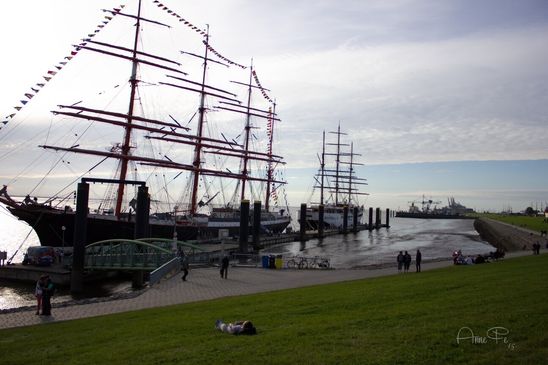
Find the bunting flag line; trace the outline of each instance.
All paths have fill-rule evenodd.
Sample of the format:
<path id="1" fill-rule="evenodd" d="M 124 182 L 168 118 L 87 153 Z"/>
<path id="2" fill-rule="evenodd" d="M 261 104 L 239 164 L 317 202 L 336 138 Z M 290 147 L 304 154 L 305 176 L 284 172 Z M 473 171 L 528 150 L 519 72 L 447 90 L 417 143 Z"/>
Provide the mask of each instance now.
<path id="1" fill-rule="evenodd" d="M 72 60 L 78 53 L 81 48 L 78 48 L 86 44 L 86 39 L 85 39 L 71 51 L 69 56 L 65 56 L 61 62 L 53 67 L 58 71 L 48 70 L 46 74 L 48 76 L 42 76 L 45 81 L 48 82 L 60 71 L 67 65 L 68 61 Z M 21 105 L 15 106 L 14 109 L 18 112 L 7 115 L 2 123 L 5 125 L 16 116 L 16 115 L 28 102 L 31 99 L 47 84 L 43 83 L 36 83 L 31 89 L 33 93 L 26 92 L 24 95 L 28 100 L 20 100 Z M 97 25 L 95 30 L 91 33 L 87 34 L 88 39 L 97 35 L 126 5 L 122 4 L 118 8 L 114 8 L 112 12 L 110 12 L 111 16 L 103 16 L 107 20 L 102 20 L 101 23 Z"/>
<path id="2" fill-rule="evenodd" d="M 206 46 L 208 50 L 214 54 L 219 58 L 224 61 L 230 64 L 230 65 L 234 65 L 239 67 L 243 69 L 246 69 L 247 67 L 232 61 L 229 59 L 223 56 L 206 42 L 207 41 L 202 41 L 202 43 Z"/>
<path id="3" fill-rule="evenodd" d="M 262 86 L 259 80 L 255 70 L 253 70 L 252 73 L 253 77 L 263 96 L 263 97 L 271 103 L 273 103 L 273 101 L 268 95 L 265 90 Z"/>
<path id="4" fill-rule="evenodd" d="M 158 0 L 154 0 L 153 3 L 157 5 L 158 8 L 165 11 L 172 16 L 176 17 L 181 22 L 188 27 L 203 36 L 207 35 L 206 31 L 205 31 L 194 25 L 190 22 L 163 4 Z"/>

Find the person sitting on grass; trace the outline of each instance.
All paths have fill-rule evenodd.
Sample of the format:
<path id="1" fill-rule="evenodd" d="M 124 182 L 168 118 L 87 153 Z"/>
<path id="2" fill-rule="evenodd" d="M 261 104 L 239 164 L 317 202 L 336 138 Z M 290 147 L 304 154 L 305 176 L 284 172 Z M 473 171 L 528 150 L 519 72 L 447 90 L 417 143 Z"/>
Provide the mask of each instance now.
<path id="1" fill-rule="evenodd" d="M 256 334 L 256 329 L 253 325 L 251 321 L 240 321 L 226 324 L 222 320 L 218 319 L 215 324 L 215 328 L 223 332 L 232 334 L 237 335 L 243 334 L 248 335 L 252 335 Z"/>

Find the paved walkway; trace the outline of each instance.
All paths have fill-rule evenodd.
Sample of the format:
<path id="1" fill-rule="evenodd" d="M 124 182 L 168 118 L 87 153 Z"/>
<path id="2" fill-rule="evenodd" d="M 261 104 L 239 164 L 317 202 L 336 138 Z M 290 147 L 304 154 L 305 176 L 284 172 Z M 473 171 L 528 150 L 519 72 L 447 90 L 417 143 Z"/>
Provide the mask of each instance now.
<path id="1" fill-rule="evenodd" d="M 76 319 L 171 305 L 200 301 L 224 297 L 235 296 L 315 285 L 398 274 L 395 267 L 371 270 L 363 269 L 309 270 L 271 270 L 259 268 L 230 267 L 227 280 L 221 279 L 217 268 L 200 268 L 191 270 L 186 282 L 181 281 L 181 276 L 177 275 L 158 284 L 146 290 L 140 295 L 133 298 L 53 308 L 51 317 L 39 316 L 34 314 L 34 310 L 29 310 L 0 314 L 0 329 Z M 453 261 L 440 261 L 442 262 L 423 263 L 423 270 L 428 270 L 450 266 Z"/>
<path id="2" fill-rule="evenodd" d="M 139 296 L 132 298 L 54 308 L 51 317 L 38 316 L 31 310 L 0 314 L 0 329 L 33 325 L 38 324 L 76 319 L 178 304 L 207 300 L 224 297 L 235 296 L 346 281 L 393 275 L 397 274 L 396 266 L 387 268 L 373 269 L 299 270 L 270 270 L 259 268 L 230 267 L 227 280 L 221 279 L 217 268 L 202 268 L 191 270 L 187 281 L 183 282 L 179 274 L 146 290 Z M 423 271 L 452 266 L 452 260 L 425 263 L 421 266 Z M 508 258 L 529 255 L 531 252 L 518 252 L 507 255 Z"/>

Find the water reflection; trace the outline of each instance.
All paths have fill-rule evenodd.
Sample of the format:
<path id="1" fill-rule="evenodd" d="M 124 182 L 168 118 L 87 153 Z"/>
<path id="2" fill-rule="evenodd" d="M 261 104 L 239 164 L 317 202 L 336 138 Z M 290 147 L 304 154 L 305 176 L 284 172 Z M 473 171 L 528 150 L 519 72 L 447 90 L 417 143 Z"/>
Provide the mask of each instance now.
<path id="1" fill-rule="evenodd" d="M 475 255 L 492 251 L 493 247 L 482 241 L 473 227 L 473 220 L 433 220 L 392 218 L 392 228 L 369 231 L 364 231 L 354 234 L 331 236 L 321 239 L 314 239 L 304 242 L 294 242 L 266 249 L 263 253 L 312 256 L 326 256 L 330 258 L 332 266 L 338 268 L 349 268 L 367 265 L 377 265 L 395 263 L 395 259 L 398 252 L 408 250 L 413 256 L 417 249 L 421 250 L 424 260 L 447 258 L 451 257 L 451 252 L 461 249 L 465 255 Z"/>

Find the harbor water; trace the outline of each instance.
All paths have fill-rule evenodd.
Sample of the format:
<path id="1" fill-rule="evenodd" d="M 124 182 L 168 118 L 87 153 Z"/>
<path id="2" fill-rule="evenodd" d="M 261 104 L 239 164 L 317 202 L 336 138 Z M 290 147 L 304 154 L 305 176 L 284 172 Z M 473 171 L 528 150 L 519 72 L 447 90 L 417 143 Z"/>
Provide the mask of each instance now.
<path id="1" fill-rule="evenodd" d="M 473 227 L 473 220 L 447 219 L 433 219 L 391 218 L 390 223 L 391 227 L 370 231 L 362 231 L 356 234 L 327 236 L 323 240 L 313 239 L 303 243 L 295 242 L 274 246 L 263 251 L 260 255 L 271 254 L 290 256 L 299 255 L 308 257 L 319 256 L 329 258 L 333 268 L 353 268 L 395 265 L 398 252 L 407 250 L 413 257 L 417 249 L 421 249 L 423 260 L 436 260 L 450 258 L 453 251 L 460 250 L 466 255 L 474 255 L 486 253 L 495 250 L 492 246 L 482 241 Z M 28 246 L 40 245 L 36 235 L 27 224 L 17 221 L 1 206 L 0 211 L 0 251 L 7 251 L 8 258 L 13 257 L 13 263 L 20 263 Z M 34 284 L 28 283 L 0 282 L 0 310 L 32 305 L 34 304 Z M 129 282 L 121 280 L 111 281 L 93 289 L 87 296 L 108 296 L 112 294 L 131 290 Z M 53 302 L 60 302 L 72 299 L 68 291 L 62 289 L 55 297 Z"/>

